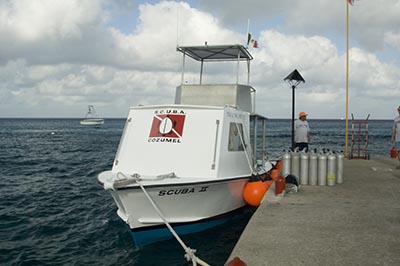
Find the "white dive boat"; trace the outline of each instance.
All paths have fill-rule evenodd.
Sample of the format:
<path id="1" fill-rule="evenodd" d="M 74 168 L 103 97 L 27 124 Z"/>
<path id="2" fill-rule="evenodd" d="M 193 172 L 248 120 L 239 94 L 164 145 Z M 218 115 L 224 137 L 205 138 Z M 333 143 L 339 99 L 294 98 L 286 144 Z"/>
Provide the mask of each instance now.
<path id="1" fill-rule="evenodd" d="M 176 88 L 175 104 L 132 107 L 129 113 L 112 168 L 98 175 L 98 182 L 110 192 L 116 203 L 118 216 L 128 224 L 135 242 L 139 246 L 172 237 L 164 224 L 163 218 L 180 234 L 197 232 L 223 222 L 228 214 L 246 205 L 243 196 L 244 187 L 251 177 L 265 178 L 267 169 L 262 166 L 268 165 L 265 160 L 265 118 L 254 113 L 255 89 L 249 85 L 251 55 L 243 45 L 224 45 L 220 46 L 206 46 L 178 47 L 177 50 L 183 54 L 182 84 Z M 202 84 L 203 62 L 232 61 L 237 64 L 236 84 Z M 183 84 L 185 69 L 185 58 L 188 56 L 201 63 L 200 84 Z M 239 85 L 239 68 L 241 60 L 247 62 L 247 85 Z"/>
<path id="2" fill-rule="evenodd" d="M 80 121 L 80 124 L 83 125 L 100 125 L 104 124 L 104 119 L 100 118 L 98 118 L 94 107 L 93 105 L 89 105 L 88 108 L 88 113 L 87 113 L 85 118 Z"/>

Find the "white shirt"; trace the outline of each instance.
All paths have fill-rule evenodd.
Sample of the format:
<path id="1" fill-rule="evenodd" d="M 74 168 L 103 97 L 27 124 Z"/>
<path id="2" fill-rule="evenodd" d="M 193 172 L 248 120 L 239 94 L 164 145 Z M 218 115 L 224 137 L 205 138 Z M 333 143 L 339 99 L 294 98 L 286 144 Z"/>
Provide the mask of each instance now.
<path id="1" fill-rule="evenodd" d="M 303 121 L 299 119 L 295 121 L 294 129 L 295 127 L 295 142 L 298 143 L 308 143 L 308 133 L 310 130 L 309 126 L 307 121 Z M 399 130 L 400 132 L 400 129 Z"/>

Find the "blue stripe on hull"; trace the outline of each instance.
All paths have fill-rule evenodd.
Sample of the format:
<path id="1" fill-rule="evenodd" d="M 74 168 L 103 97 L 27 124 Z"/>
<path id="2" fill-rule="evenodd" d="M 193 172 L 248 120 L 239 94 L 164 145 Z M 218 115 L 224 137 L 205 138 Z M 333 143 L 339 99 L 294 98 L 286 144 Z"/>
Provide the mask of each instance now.
<path id="1" fill-rule="evenodd" d="M 231 212 L 228 214 L 201 221 L 190 223 L 180 224 L 173 224 L 172 226 L 179 236 L 189 234 L 200 232 L 222 224 L 226 222 L 232 218 L 232 214 L 233 215 L 243 208 L 239 208 L 241 209 Z M 141 247 L 149 244 L 168 239 L 173 238 L 172 234 L 166 226 L 167 225 L 161 225 L 163 226 L 151 227 L 138 231 L 130 231 L 133 238 L 134 242 L 136 246 Z"/>

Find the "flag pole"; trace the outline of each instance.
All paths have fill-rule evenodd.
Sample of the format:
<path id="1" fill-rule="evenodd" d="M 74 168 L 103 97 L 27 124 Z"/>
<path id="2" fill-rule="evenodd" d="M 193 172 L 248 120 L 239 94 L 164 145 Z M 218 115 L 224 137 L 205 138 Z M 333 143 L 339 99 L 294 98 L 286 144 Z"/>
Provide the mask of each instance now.
<path id="1" fill-rule="evenodd" d="M 345 139 L 345 157 L 348 158 L 348 85 L 349 79 L 348 75 L 349 71 L 349 0 L 345 0 L 346 2 L 346 120 Z"/>

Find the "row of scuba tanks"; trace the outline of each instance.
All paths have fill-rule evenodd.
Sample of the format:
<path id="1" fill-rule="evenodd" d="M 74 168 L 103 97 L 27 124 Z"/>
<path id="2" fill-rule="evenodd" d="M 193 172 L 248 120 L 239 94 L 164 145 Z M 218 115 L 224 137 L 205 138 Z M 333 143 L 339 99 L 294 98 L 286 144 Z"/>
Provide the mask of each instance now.
<path id="1" fill-rule="evenodd" d="M 282 159 L 282 176 L 293 175 L 298 178 L 300 185 L 306 185 L 333 186 L 337 183 L 343 183 L 343 172 L 344 154 L 340 151 L 334 151 L 326 149 L 322 149 L 319 151 L 315 149 L 309 152 L 303 151 L 296 150 L 285 150 Z"/>

